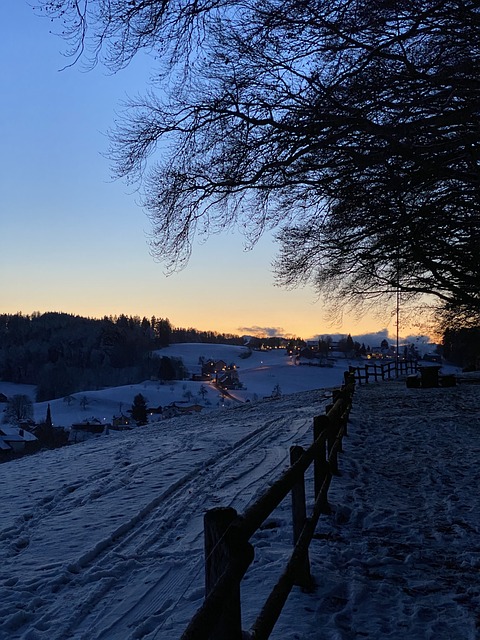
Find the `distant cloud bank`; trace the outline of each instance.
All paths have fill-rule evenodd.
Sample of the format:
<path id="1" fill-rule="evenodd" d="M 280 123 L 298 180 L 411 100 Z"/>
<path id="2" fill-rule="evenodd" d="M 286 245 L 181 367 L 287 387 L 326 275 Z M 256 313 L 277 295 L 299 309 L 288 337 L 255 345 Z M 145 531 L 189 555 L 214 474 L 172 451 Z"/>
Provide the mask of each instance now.
<path id="1" fill-rule="evenodd" d="M 372 347 L 379 346 L 383 339 L 387 340 L 390 344 L 394 344 L 396 340 L 396 336 L 389 333 L 388 329 L 384 328 L 376 332 L 367 333 L 358 335 L 351 333 L 353 340 Z M 430 337 L 423 335 L 416 335 L 412 334 L 404 337 L 399 335 L 399 340 L 400 344 L 414 344 L 418 347 L 423 344 L 431 344 Z M 347 333 L 324 333 L 315 335 L 312 339 L 318 339 L 327 335 L 328 335 L 335 341 L 340 339 L 346 337 Z"/>
<path id="2" fill-rule="evenodd" d="M 238 332 L 242 335 L 246 335 L 258 337 L 279 337 L 290 338 L 292 334 L 287 334 L 282 327 L 260 326 L 255 325 L 247 327 L 239 327 Z M 384 338 L 391 344 L 395 344 L 396 336 L 391 334 L 386 327 L 378 331 L 358 335 L 351 333 L 353 339 L 361 344 L 363 343 L 372 347 L 379 346 Z M 418 348 L 422 345 L 431 344 L 430 337 L 423 335 L 414 335 L 412 334 L 404 337 L 400 335 L 399 340 L 400 344 L 414 344 Z M 301 336 L 305 339 L 312 340 L 316 340 L 330 336 L 334 342 L 346 337 L 349 333 L 334 333 L 324 332 L 308 338 Z"/>
<path id="3" fill-rule="evenodd" d="M 250 335 L 258 337 L 284 337 L 285 335 L 284 329 L 281 327 L 266 327 L 258 326 L 254 325 L 249 327 L 240 327 L 238 330 L 240 334 L 245 335 Z"/>

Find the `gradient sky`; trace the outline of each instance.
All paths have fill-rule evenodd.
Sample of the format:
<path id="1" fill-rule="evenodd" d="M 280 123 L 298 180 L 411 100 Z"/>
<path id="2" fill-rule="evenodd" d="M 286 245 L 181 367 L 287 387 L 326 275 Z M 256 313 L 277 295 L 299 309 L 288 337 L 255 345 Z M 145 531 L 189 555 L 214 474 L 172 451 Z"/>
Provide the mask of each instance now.
<path id="1" fill-rule="evenodd" d="M 143 92 L 148 82 L 150 61 L 143 57 L 115 76 L 100 67 L 88 72 L 80 65 L 60 71 L 66 65 L 64 41 L 50 33 L 51 22 L 36 16 L 25 0 L 0 3 L 0 54 L 2 62 L 0 113 L 0 268 L 1 280 L 0 313 L 59 311 L 95 317 L 119 314 L 168 317 L 174 326 L 248 334 L 256 328 L 308 338 L 317 334 L 340 333 L 356 335 L 387 329 L 392 336 L 396 332 L 393 308 L 379 317 L 352 318 L 347 316 L 332 323 L 313 291 L 307 288 L 289 291 L 274 287 L 271 266 L 276 249 L 270 237 L 264 237 L 252 251 L 244 251 L 242 235 L 234 233 L 223 234 L 195 246 L 188 268 L 167 278 L 161 265 L 151 258 L 148 245 L 149 221 L 126 184 L 111 180 L 109 161 L 103 157 L 108 145 L 107 132 L 124 98 Z"/>

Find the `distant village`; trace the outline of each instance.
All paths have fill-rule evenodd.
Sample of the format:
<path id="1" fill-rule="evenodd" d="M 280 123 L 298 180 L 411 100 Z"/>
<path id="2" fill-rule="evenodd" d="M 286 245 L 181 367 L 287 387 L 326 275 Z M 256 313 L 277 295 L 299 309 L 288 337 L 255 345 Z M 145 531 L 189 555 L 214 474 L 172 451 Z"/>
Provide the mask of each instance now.
<path id="1" fill-rule="evenodd" d="M 34 423 L 28 404 L 32 402 L 25 396 L 8 397 L 0 392 L 0 412 L 4 413 L 3 421 L 0 425 L 0 462 L 10 460 L 46 448 L 52 448 L 78 443 L 98 434 L 131 429 L 152 422 L 201 412 L 205 407 L 207 388 L 202 385 L 198 388 L 200 401 L 193 402 L 193 394 L 186 392 L 183 399 L 174 401 L 164 406 L 149 406 L 141 393 L 136 395 L 130 408 L 112 416 L 110 423 L 93 416 L 61 428 L 53 425 L 49 404 L 45 418 L 41 423 Z M 396 349 L 384 339 L 380 345 L 372 347 L 354 341 L 348 336 L 337 342 L 328 337 L 314 341 L 292 340 L 278 338 L 259 341 L 254 338 L 242 357 L 246 358 L 255 350 L 268 351 L 274 349 L 284 349 L 297 366 L 333 367 L 337 359 L 391 359 L 396 357 Z M 237 366 L 221 360 L 200 358 L 198 366 L 188 379 L 214 386 L 222 397 L 228 397 L 230 392 L 243 387 Z M 419 357 L 414 345 L 403 346 L 399 357 L 411 359 Z M 437 354 L 429 354 L 424 359 L 441 360 Z"/>
<path id="2" fill-rule="evenodd" d="M 33 453 L 43 448 L 54 448 L 83 441 L 94 435 L 107 432 L 111 430 L 116 431 L 128 430 L 138 426 L 146 425 L 150 421 L 155 421 L 198 413 L 204 409 L 204 404 L 191 402 L 191 398 L 172 402 L 165 406 L 148 406 L 144 397 L 140 393 L 135 397 L 131 408 L 112 417 L 111 422 L 107 423 L 93 416 L 65 427 L 58 427 L 53 425 L 49 404 L 44 421 L 38 424 L 29 416 L 28 405 L 30 401 L 26 396 L 17 396 L 10 398 L 0 392 L 0 409 L 5 415 L 3 422 L 0 426 L 0 462 L 13 459 L 29 453 Z M 236 365 L 227 363 L 222 360 L 206 360 L 202 358 L 199 364 L 199 371 L 192 374 L 190 380 L 212 384 L 224 396 L 228 395 L 228 391 L 242 388 Z M 12 400 L 14 406 L 9 414 L 7 408 Z M 202 385 L 199 394 L 205 399 L 206 393 L 202 394 Z"/>

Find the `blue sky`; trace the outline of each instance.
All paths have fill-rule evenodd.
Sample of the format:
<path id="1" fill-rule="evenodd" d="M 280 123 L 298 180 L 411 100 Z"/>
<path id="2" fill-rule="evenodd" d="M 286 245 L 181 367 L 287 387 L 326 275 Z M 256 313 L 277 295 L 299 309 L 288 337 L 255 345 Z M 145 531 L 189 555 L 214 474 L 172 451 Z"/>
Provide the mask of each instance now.
<path id="1" fill-rule="evenodd" d="M 310 288 L 288 291 L 273 286 L 271 263 L 276 249 L 270 237 L 264 237 L 252 251 L 244 251 L 242 235 L 234 232 L 213 237 L 204 244 L 196 244 L 188 268 L 167 278 L 161 264 L 154 262 L 148 251 L 149 220 L 137 203 L 137 196 L 123 183 L 111 180 L 109 161 L 104 157 L 108 145 L 107 132 L 125 97 L 144 92 L 149 78 L 151 61 L 144 56 L 115 76 L 100 67 L 88 72 L 79 64 L 61 71 L 68 61 L 62 54 L 66 44 L 50 32 L 51 22 L 36 16 L 24 0 L 0 3 L 0 53 L 2 61 L 2 99 L 0 103 L 0 212 L 1 216 L 0 269 L 2 285 L 0 312 L 62 311 L 97 317 L 113 314 L 168 317 L 174 325 L 240 333 L 257 327 L 308 338 L 316 334 L 349 333 L 353 335 L 386 328 L 394 334 L 394 317 L 388 310 L 383 317 L 358 319 L 346 317 L 331 324 Z"/>

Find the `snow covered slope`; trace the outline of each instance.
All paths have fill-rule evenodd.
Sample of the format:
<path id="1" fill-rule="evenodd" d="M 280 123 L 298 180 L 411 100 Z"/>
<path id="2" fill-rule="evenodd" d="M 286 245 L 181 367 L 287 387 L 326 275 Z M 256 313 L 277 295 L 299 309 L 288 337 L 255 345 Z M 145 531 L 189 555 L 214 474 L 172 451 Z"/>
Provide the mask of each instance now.
<path id="1" fill-rule="evenodd" d="M 200 371 L 199 358 L 223 360 L 229 365 L 234 363 L 238 368 L 239 376 L 244 388 L 230 393 L 237 400 L 221 398 L 218 389 L 208 382 L 170 381 L 163 384 L 158 381 L 147 380 L 141 383 L 75 393 L 68 397 L 34 404 L 34 417 L 37 422 L 44 420 L 47 412 L 47 405 L 50 404 L 53 423 L 58 426 L 68 427 L 77 422 L 95 418 L 105 423 L 111 423 L 113 415 L 119 415 L 131 409 L 134 397 L 140 393 L 146 398 L 149 407 L 166 406 L 173 402 L 178 403 L 184 402 L 204 404 L 204 412 L 232 406 L 238 402 L 253 401 L 270 395 L 278 384 L 283 395 L 301 391 L 335 387 L 341 384 L 344 370 L 348 369 L 349 360 L 339 359 L 335 367 L 327 368 L 296 366 L 283 349 L 263 352 L 254 351 L 248 359 L 242 359 L 239 355 L 247 352 L 246 348 L 237 346 L 206 344 L 179 344 L 168 347 L 157 352 L 158 356 L 181 357 L 190 374 Z M 16 393 L 26 394 L 34 399 L 35 387 L 28 385 L 16 385 L 0 382 L 0 391 L 10 397 Z M 199 392 L 203 387 L 204 395 Z"/>
<path id="2" fill-rule="evenodd" d="M 188 418 L 173 418 L 137 431 L 117 433 L 1 465 L 2 503 L 0 538 L 0 637 L 58 640 L 69 638 L 123 639 L 149 637 L 176 638 L 201 601 L 203 580 L 203 512 L 214 506 L 234 506 L 239 512 L 288 466 L 289 446 L 295 443 L 310 444 L 313 414 L 322 412 L 330 394 L 319 390 Z"/>
<path id="3" fill-rule="evenodd" d="M 189 417 L 166 420 L 135 431 L 103 435 L 83 443 L 0 464 L 0 640 L 177 640 L 203 599 L 203 512 L 213 506 L 232 506 L 241 512 L 287 467 L 290 445 L 311 443 L 313 416 L 323 412 L 331 393 L 319 389 Z M 272 640 L 353 640 L 359 638 L 398 640 L 474 640 L 479 634 L 480 439 L 480 386 L 463 384 L 445 389 L 407 389 L 405 383 L 391 381 L 357 389 L 340 465 L 342 476 L 333 480 L 329 497 L 334 513 L 321 517 L 310 553 L 313 574 L 318 586 L 312 595 L 295 588 L 272 635 Z M 291 552 L 290 504 L 288 498 L 254 537 L 255 559 L 242 584 L 243 626 L 248 629 Z M 307 475 L 307 495 L 311 505 L 312 477 Z"/>

